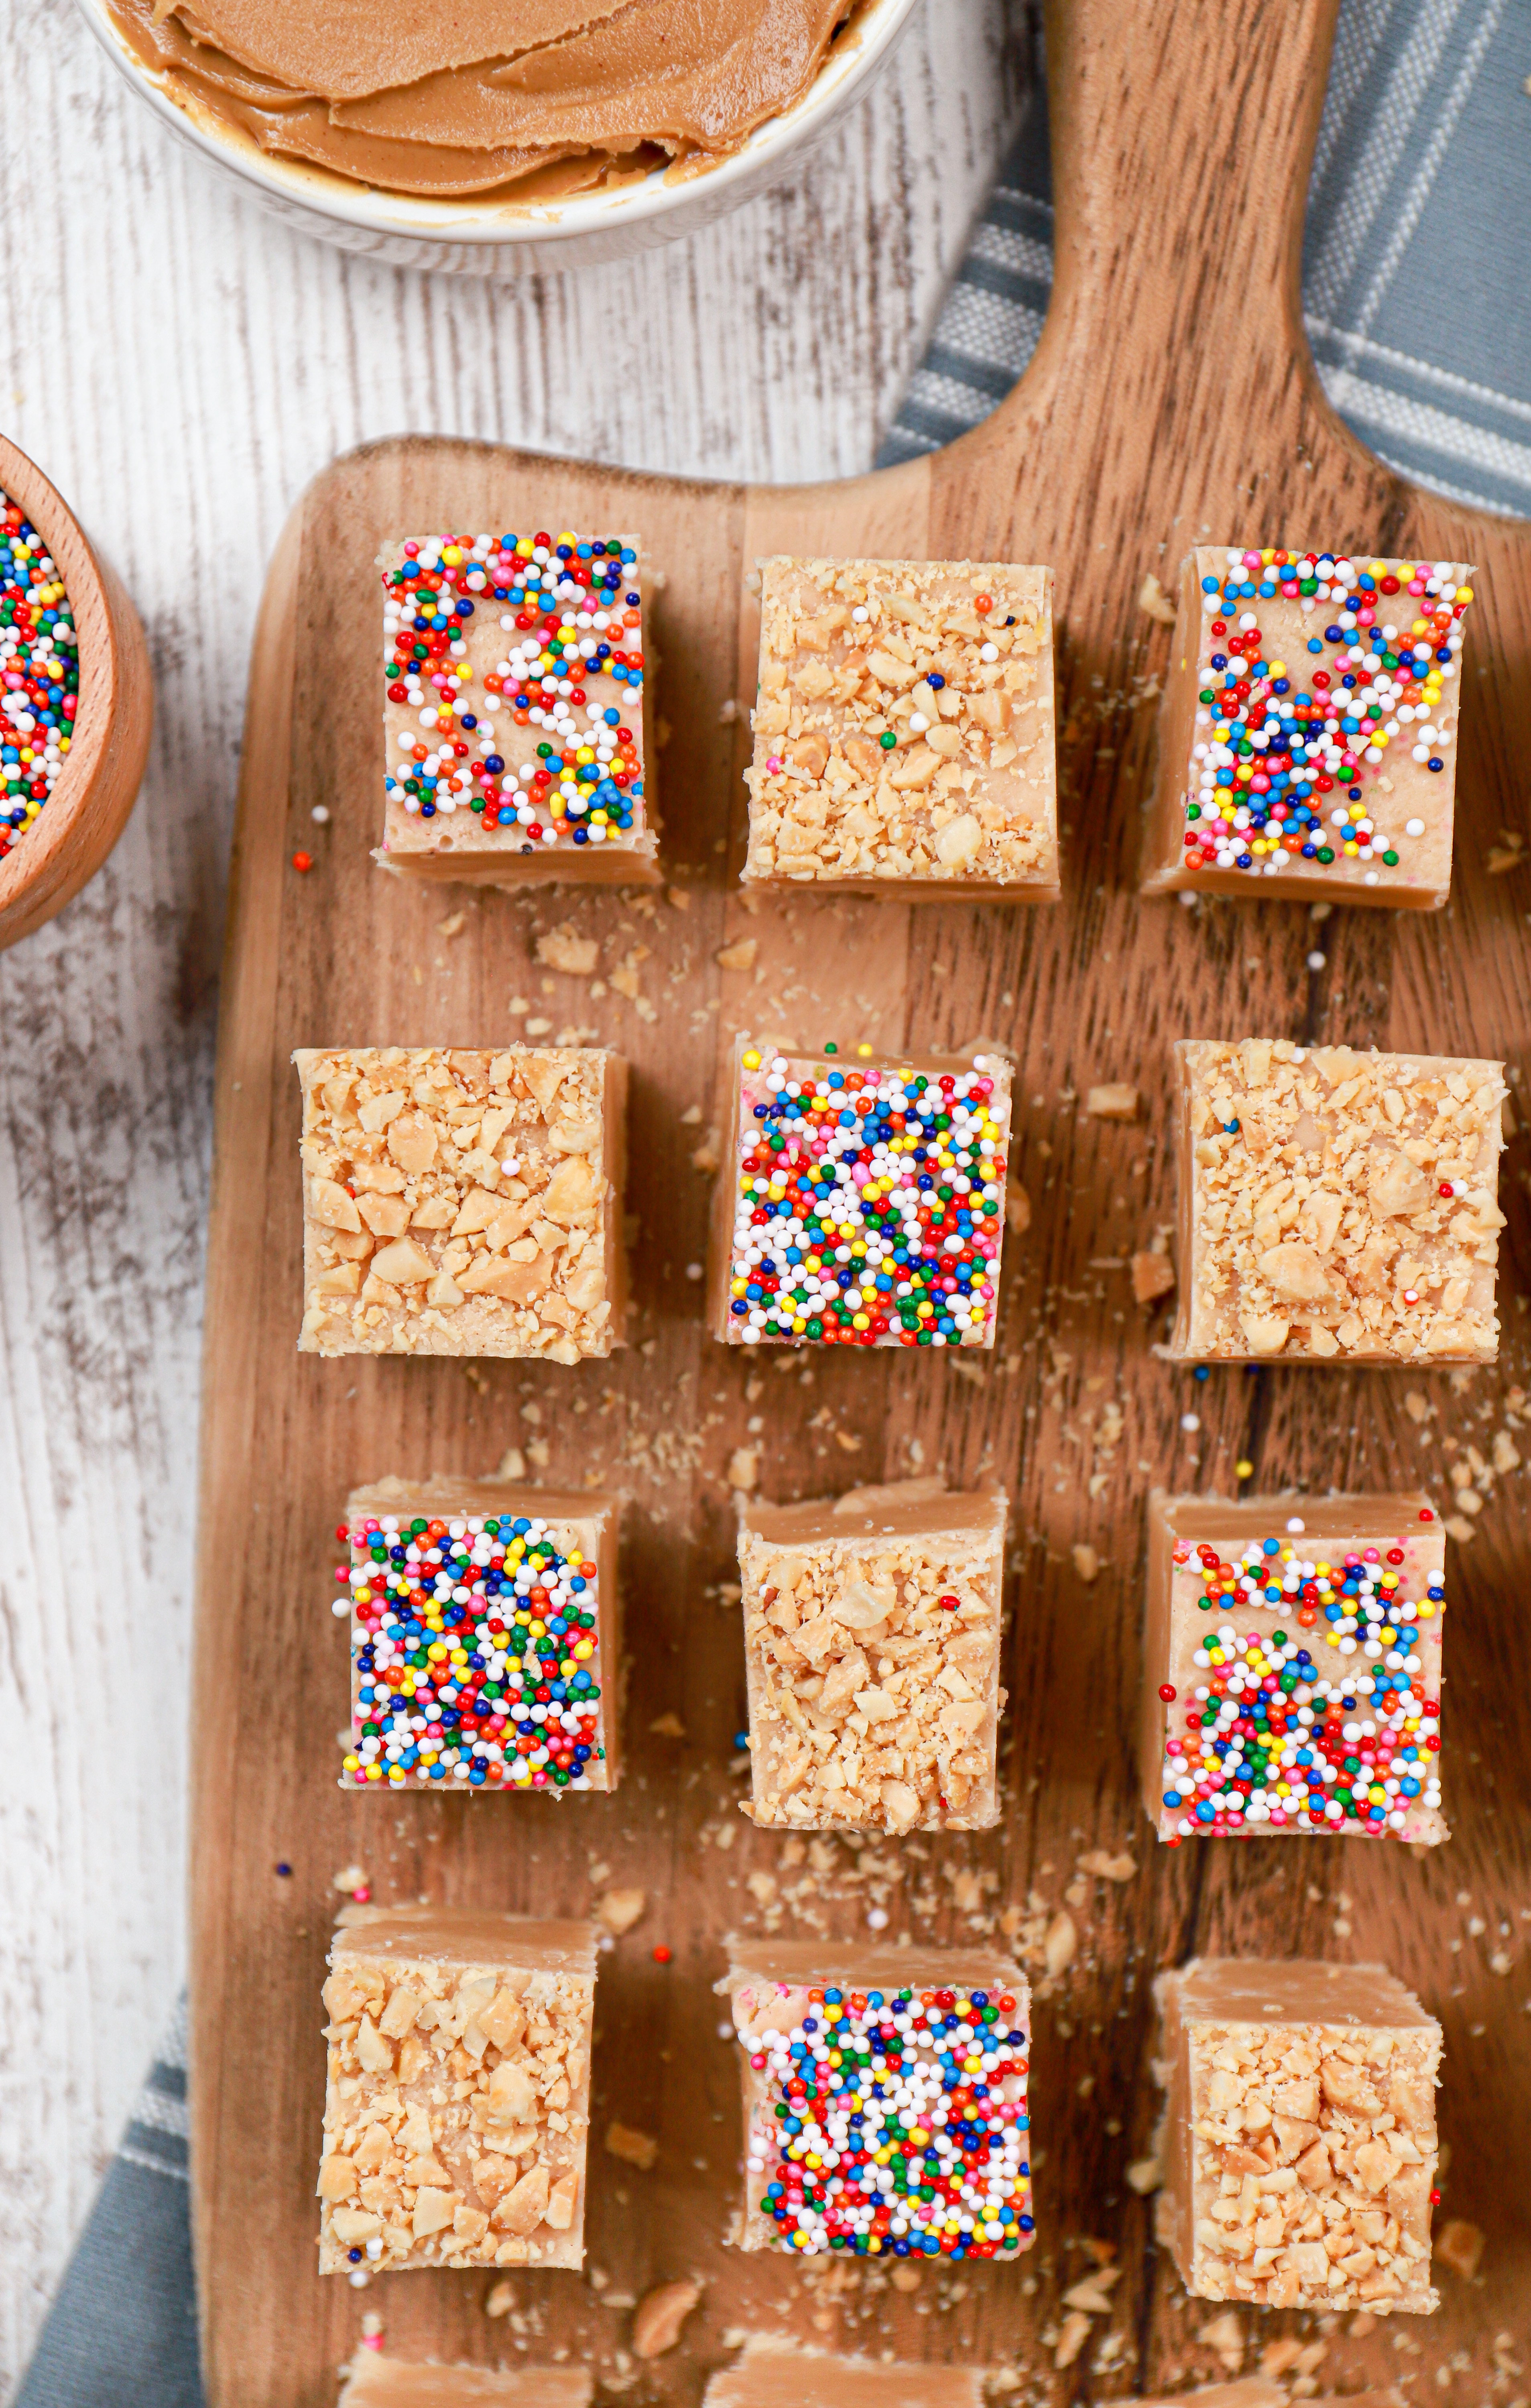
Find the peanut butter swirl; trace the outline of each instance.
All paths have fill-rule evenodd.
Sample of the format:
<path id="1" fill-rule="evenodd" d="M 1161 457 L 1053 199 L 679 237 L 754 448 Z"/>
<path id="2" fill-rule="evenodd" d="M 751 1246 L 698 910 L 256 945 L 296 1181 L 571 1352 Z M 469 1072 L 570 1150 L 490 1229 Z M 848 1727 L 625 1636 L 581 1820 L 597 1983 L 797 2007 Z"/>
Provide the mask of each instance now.
<path id="1" fill-rule="evenodd" d="M 367 0 L 108 0 L 119 31 L 176 102 L 202 125 L 248 136 L 264 150 L 311 164 L 359 183 L 408 194 L 542 200 L 633 179 L 671 160 L 704 164 L 736 150 L 757 125 L 793 106 L 809 87 L 852 0 L 415 0 L 408 10 L 380 10 Z"/>

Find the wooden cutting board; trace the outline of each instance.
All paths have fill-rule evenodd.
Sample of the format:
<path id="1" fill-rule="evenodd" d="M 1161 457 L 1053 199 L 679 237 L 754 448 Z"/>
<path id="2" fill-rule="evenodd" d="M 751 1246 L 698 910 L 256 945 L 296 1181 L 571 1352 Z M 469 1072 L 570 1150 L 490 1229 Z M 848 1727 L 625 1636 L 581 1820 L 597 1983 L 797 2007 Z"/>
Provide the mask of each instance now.
<path id="1" fill-rule="evenodd" d="M 1531 2102 L 1527 1744 L 1511 1700 L 1526 1681 L 1520 1486 L 1504 1477 L 1452 1563 L 1447 1775 L 1454 1840 L 1425 1859 L 1386 1845 L 1149 1847 L 1131 1771 L 1147 1488 L 1230 1485 L 1242 1456 L 1257 1488 L 1447 1484 L 1446 1436 L 1488 1449 L 1506 1387 L 1524 1373 L 1525 1141 L 1507 1158 L 1504 1362 L 1465 1383 L 1367 1372 L 1223 1369 L 1203 1384 L 1156 1360 L 1122 1263 L 1174 1210 L 1165 1119 L 1174 1038 L 1257 1034 L 1522 1059 L 1531 1007 L 1524 873 L 1488 874 L 1489 847 L 1522 818 L 1531 728 L 1531 534 L 1421 494 L 1374 462 L 1328 408 L 1299 331 L 1297 248 L 1335 0 L 1241 10 L 1212 0 L 1074 0 L 1048 27 L 1057 224 L 1055 297 L 1023 383 L 986 424 L 935 459 L 851 482 L 783 490 L 700 487 L 445 439 L 396 438 L 339 460 L 304 495 L 274 557 L 254 649 L 222 1007 L 207 1310 L 193 1781 L 193 2186 L 206 2366 L 215 2408 L 324 2403 L 371 2311 L 392 2353 L 511 2363 L 581 2357 L 620 2378 L 629 2300 L 665 2277 L 698 2274 L 705 2304 L 632 2396 L 694 2402 L 732 2329 L 782 2327 L 827 2345 L 1018 2364 L 1039 2397 L 1144 2391 L 1221 2371 L 1123 2174 L 1151 2137 L 1150 1977 L 1197 1950 L 1384 1958 L 1445 2021 L 1446 2206 L 1488 2235 L 1478 2282 L 1443 2271 L 1440 2315 L 1329 2338 L 1323 2389 L 1412 2378 L 1415 2401 L 1460 2351 L 1454 2398 L 1488 2398 L 1489 2349 L 1531 2281 L 1523 2164 Z M 1131 881 L 1168 635 L 1136 601 L 1200 537 L 1473 559 L 1453 902 L 1437 918 L 1337 910 L 1321 932 L 1291 904 L 1138 905 Z M 966 1939 L 972 1914 L 1059 1913 L 1081 1852 L 1132 1848 L 1141 1870 L 1075 1892 L 1079 1952 L 1036 2015 L 1038 2252 L 1020 2272 L 981 2266 L 908 2296 L 722 2248 L 738 2182 L 737 2071 L 711 1991 L 729 1928 L 854 1936 L 880 1901 L 893 1934 Z M 755 629 L 745 573 L 770 551 L 1048 561 L 1057 571 L 1066 900 L 1053 910 L 742 898 L 737 882 Z M 362 2291 L 316 2276 L 314 2180 L 322 2090 L 320 1992 L 336 1870 L 365 1866 L 374 1897 L 584 1913 L 606 1881 L 647 1889 L 647 1915 L 601 1962 L 588 2277 L 516 2276 L 512 2318 L 487 2316 L 490 2274 L 387 2277 Z M 577 1027 L 632 1062 L 637 1343 L 608 1364 L 546 1366 L 299 1357 L 298 1093 L 290 1051 L 312 1043 L 489 1044 Z M 669 901 L 425 892 L 379 874 L 378 543 L 410 529 L 557 523 L 637 526 L 667 580 L 658 609 Z M 730 1760 L 744 1698 L 727 1469 L 737 1448 L 758 1450 L 761 1492 L 784 1498 L 939 1468 L 953 1484 L 999 1478 L 1015 1497 L 1004 1825 L 995 1834 L 891 1847 L 823 1877 L 739 1818 Z M 704 1336 L 698 1281 L 709 1183 L 692 1158 L 721 1114 L 720 1047 L 740 1025 L 901 1047 L 1003 1042 L 1019 1062 L 1017 1162 L 1036 1220 L 1008 1254 L 1003 1327 L 991 1362 L 807 1355 L 759 1367 Z M 344 1626 L 332 1618 L 334 1526 L 350 1485 L 391 1472 L 492 1471 L 513 1446 L 549 1484 L 598 1481 L 627 1498 L 628 1776 L 612 1800 L 355 1799 L 334 1786 L 346 1694 Z M 1081 2236 L 1119 2252 L 1113 2304 L 1066 2378 L 1051 2373 L 1060 2289 L 1087 2271 Z M 544 971 L 535 934 L 566 921 L 601 940 L 601 986 Z M 1144 1116 L 1125 1128 L 1080 1117 L 1081 1091 L 1103 1079 L 1138 1083 Z M 648 2174 L 602 2153 L 611 2118 L 659 2138 Z M 737 939 L 757 947 L 751 969 L 717 965 Z M 1259 2339 L 1310 2327 L 1272 2314 Z"/>

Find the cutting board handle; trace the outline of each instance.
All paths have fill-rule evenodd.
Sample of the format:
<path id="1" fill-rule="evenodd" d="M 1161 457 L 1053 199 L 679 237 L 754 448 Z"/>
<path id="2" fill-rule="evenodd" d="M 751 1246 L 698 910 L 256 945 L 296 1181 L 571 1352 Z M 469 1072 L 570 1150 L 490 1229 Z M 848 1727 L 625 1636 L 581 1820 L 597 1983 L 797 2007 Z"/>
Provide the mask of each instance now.
<path id="1" fill-rule="evenodd" d="M 1118 384 L 1110 409 L 1124 431 L 1146 407 L 1152 437 L 1195 437 L 1185 408 L 1193 386 L 1204 409 L 1236 388 L 1311 400 L 1318 391 L 1300 316 L 1300 260 L 1308 181 L 1326 82 L 1339 0 L 1248 0 L 1238 9 L 1220 0 L 1051 0 L 1047 9 L 1048 88 L 1056 217 L 1053 296 L 1044 335 L 1026 381 L 1034 404 L 1048 386 L 1078 397 L 1106 363 Z"/>

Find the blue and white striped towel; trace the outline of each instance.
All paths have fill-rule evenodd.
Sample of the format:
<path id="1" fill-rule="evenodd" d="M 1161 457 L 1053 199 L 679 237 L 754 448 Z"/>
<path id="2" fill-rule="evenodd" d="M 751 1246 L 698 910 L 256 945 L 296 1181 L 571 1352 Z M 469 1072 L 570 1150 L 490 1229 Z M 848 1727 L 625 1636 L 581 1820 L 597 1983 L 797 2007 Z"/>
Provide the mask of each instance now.
<path id="1" fill-rule="evenodd" d="M 1448 496 L 1523 517 L 1531 516 L 1531 14 L 1514 0 L 1345 0 L 1311 181 L 1303 264 L 1304 317 L 1323 383 L 1338 412 L 1383 461 Z M 1008 392 L 1037 344 L 1051 292 L 1052 226 L 1044 104 L 1036 99 L 879 459 L 885 465 L 935 450 L 981 421 Z"/>

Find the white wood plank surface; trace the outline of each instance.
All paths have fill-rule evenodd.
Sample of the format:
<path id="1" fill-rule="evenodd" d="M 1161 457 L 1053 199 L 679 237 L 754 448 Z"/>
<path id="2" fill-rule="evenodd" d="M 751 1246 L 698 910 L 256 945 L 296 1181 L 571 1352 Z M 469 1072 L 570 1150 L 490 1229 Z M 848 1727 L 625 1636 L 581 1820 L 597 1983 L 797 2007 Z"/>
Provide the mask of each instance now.
<path id="1" fill-rule="evenodd" d="M 12 2388 L 183 1974 L 185 1709 L 202 1273 L 220 923 L 250 640 L 265 561 L 290 504 L 329 457 L 370 437 L 408 428 L 467 434 L 666 470 L 775 480 L 848 475 L 868 466 L 989 186 L 1024 71 L 1023 0 L 927 0 L 880 85 L 791 184 L 697 237 L 629 264 L 503 285 L 379 269 L 291 234 L 142 110 L 64 0 L 8 0 L 0 183 L 0 423 L 53 478 L 126 578 L 150 631 L 160 713 L 145 795 L 107 869 L 51 926 L 0 959 L 0 2395 Z"/>

